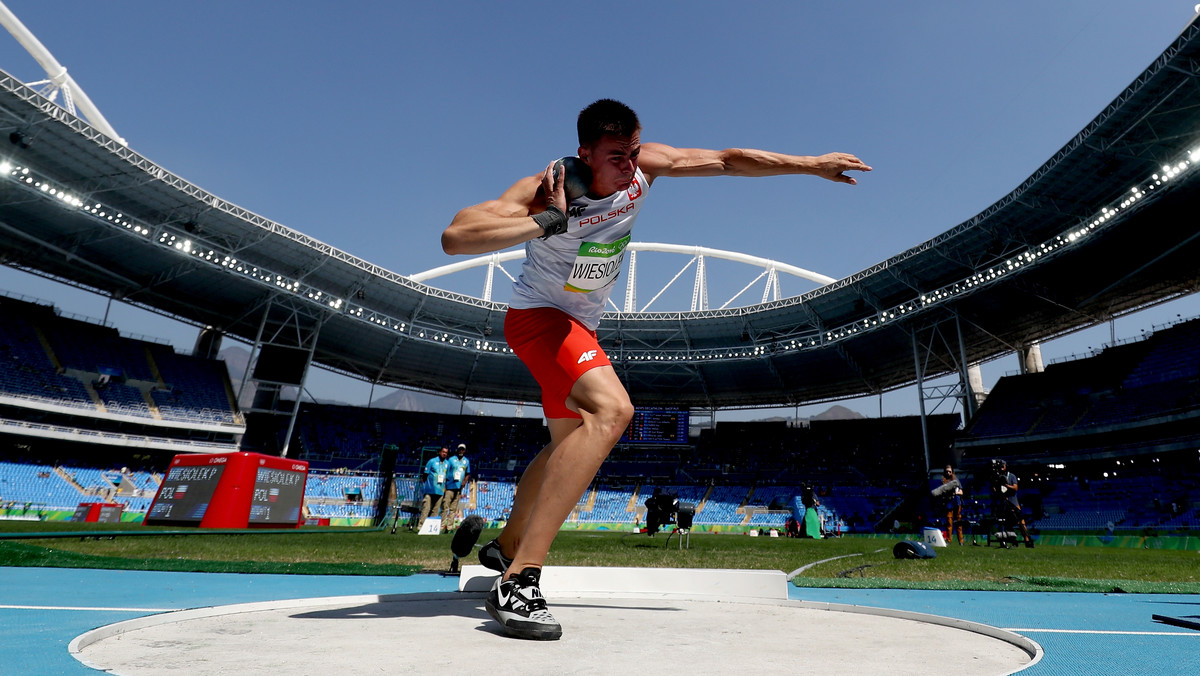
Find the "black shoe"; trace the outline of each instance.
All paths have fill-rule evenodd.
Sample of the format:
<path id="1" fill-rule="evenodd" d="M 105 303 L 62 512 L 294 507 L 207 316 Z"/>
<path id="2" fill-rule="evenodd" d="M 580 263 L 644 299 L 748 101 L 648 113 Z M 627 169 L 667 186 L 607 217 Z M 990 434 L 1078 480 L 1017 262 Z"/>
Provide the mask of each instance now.
<path id="1" fill-rule="evenodd" d="M 1025 542 L 1025 544 L 1026 548 L 1030 548 L 1031 550 L 1035 546 L 1033 541 L 1029 540 Z"/>
<path id="2" fill-rule="evenodd" d="M 546 602 L 540 591 L 540 569 L 529 567 L 508 580 L 498 579 L 486 598 L 485 606 L 488 612 L 504 629 L 510 635 L 521 638 L 539 640 L 558 640 L 563 632 L 561 626 L 548 611 Z"/>
<path id="3" fill-rule="evenodd" d="M 504 556 L 501 552 L 500 546 L 497 539 L 493 539 L 482 547 L 479 551 L 478 556 L 480 562 L 483 566 L 501 573 L 502 575 L 512 564 L 512 560 Z"/>

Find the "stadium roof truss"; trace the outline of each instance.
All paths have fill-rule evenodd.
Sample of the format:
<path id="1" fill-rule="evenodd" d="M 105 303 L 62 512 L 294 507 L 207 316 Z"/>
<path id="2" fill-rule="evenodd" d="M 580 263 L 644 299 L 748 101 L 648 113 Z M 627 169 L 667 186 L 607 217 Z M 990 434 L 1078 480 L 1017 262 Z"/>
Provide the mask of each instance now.
<path id="1" fill-rule="evenodd" d="M 638 405 L 715 408 L 802 404 L 879 393 L 943 374 L 1197 290 L 1198 234 L 1196 210 L 1200 178 L 1200 29 L 1193 23 L 1090 123 L 1017 188 L 970 220 L 861 272 L 797 296 L 734 308 L 672 312 L 609 311 L 601 321 L 600 339 Z M 315 319 L 314 363 L 377 383 L 419 389 L 469 400 L 539 401 L 538 386 L 503 341 L 503 304 L 438 289 L 375 265 L 223 200 L 150 161 L 5 73 L 0 72 L 0 131 L 11 143 L 0 154 L 0 261 L 253 343 L 264 334 L 283 335 L 284 326 L 269 326 L 272 306 L 304 307 Z M 958 340 L 929 341 L 934 331 Z"/>

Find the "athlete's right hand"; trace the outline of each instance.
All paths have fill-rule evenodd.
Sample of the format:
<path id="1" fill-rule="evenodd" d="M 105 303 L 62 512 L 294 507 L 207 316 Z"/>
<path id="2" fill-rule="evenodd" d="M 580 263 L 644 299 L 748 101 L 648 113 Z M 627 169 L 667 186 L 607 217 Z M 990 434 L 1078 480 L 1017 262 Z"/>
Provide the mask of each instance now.
<path id="1" fill-rule="evenodd" d="M 542 178 L 542 192 L 545 199 L 546 206 L 553 205 L 559 208 L 563 213 L 567 212 L 568 203 L 565 192 L 565 172 L 559 172 L 559 176 L 555 177 L 554 166 L 557 160 L 553 160 L 547 167 Z"/>

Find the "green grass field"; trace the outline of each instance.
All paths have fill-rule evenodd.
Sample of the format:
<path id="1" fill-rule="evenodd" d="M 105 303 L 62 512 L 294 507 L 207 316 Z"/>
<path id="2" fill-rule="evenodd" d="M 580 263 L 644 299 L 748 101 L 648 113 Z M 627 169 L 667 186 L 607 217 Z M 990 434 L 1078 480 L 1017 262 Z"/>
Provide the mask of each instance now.
<path id="1" fill-rule="evenodd" d="M 926 560 L 897 560 L 891 553 L 896 540 L 855 537 L 814 541 L 734 535 L 692 534 L 689 549 L 678 549 L 678 539 L 600 531 L 562 531 L 553 547 L 546 565 L 658 567 L 795 570 L 809 564 L 841 557 L 809 568 L 793 581 L 800 586 L 1168 593 L 1200 593 L 1200 552 L 1179 550 L 1042 545 L 1034 549 L 958 546 L 937 549 L 937 558 Z M 113 528 L 140 533 L 154 531 L 151 527 L 37 522 L 0 522 L 0 533 L 7 538 L 23 533 L 87 533 L 65 538 L 0 539 L 0 565 L 103 568 L 180 571 L 360 575 L 406 575 L 422 571 L 445 571 L 450 564 L 450 536 L 417 536 L 403 529 L 393 536 L 386 530 L 307 529 L 287 534 L 207 534 L 169 535 L 122 537 Z M 479 542 L 487 542 L 497 531 L 485 531 Z"/>

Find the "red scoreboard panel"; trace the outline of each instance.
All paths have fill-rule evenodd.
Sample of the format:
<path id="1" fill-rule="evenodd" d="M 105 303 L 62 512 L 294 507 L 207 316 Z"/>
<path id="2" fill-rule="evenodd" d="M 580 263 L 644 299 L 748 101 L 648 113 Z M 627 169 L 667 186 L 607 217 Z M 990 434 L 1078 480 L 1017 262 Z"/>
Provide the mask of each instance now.
<path id="1" fill-rule="evenodd" d="M 308 467 L 308 462 L 243 452 L 226 454 L 198 454 L 178 455 L 172 461 L 145 519 L 147 525 L 189 525 L 212 528 L 299 527 Z"/>
<path id="2" fill-rule="evenodd" d="M 119 503 L 80 503 L 70 521 L 77 522 L 119 523 L 125 506 Z"/>

